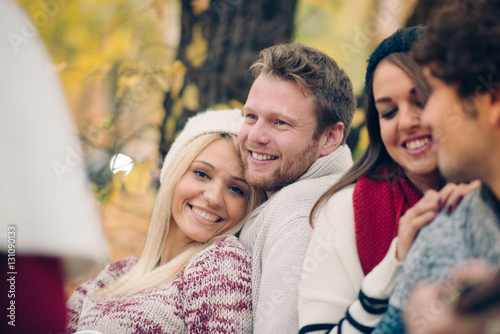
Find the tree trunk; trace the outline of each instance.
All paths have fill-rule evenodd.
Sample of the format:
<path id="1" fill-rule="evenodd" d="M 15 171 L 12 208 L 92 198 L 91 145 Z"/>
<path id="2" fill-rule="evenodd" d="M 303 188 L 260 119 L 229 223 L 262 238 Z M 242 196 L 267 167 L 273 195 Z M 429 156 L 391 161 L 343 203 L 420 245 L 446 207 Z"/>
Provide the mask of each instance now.
<path id="1" fill-rule="evenodd" d="M 185 67 L 184 79 L 180 90 L 166 92 L 164 102 L 165 116 L 161 126 L 160 156 L 164 157 L 178 131 L 182 129 L 187 119 L 197 112 L 218 106 L 241 106 L 245 101 L 252 82 L 248 70 L 260 50 L 272 45 L 290 41 L 293 29 L 296 0 L 211 0 L 182 0 L 181 36 L 177 58 Z"/>

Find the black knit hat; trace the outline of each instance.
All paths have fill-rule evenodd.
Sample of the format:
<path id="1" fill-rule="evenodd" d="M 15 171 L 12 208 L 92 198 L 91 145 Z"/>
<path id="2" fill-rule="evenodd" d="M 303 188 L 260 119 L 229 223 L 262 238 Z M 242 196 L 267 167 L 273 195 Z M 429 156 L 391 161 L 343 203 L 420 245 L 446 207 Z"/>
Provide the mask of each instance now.
<path id="1" fill-rule="evenodd" d="M 373 52 L 367 61 L 368 63 L 365 80 L 365 90 L 368 90 L 368 84 L 372 76 L 375 69 L 380 61 L 389 55 L 393 53 L 410 51 L 412 44 L 423 36 L 425 30 L 424 26 L 420 25 L 412 27 L 399 29 L 393 34 L 382 41 Z"/>

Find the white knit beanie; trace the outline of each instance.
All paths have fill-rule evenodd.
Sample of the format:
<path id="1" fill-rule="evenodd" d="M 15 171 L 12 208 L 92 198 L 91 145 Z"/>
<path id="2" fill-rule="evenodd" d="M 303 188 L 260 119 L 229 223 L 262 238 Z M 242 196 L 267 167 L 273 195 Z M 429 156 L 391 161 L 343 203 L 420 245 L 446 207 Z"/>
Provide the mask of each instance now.
<path id="1" fill-rule="evenodd" d="M 228 110 L 209 110 L 197 114 L 189 118 L 185 126 L 172 145 L 165 158 L 161 172 L 161 181 L 163 180 L 166 172 L 176 160 L 177 155 L 191 142 L 200 135 L 211 133 L 225 133 L 237 135 L 243 123 L 244 119 L 241 109 L 230 109 Z"/>

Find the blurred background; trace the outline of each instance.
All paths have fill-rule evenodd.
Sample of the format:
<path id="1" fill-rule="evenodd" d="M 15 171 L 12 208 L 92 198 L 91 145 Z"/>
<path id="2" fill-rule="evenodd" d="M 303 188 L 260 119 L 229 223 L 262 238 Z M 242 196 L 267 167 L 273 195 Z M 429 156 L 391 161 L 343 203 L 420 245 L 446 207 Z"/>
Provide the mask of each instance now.
<path id="1" fill-rule="evenodd" d="M 53 70 L 60 76 L 83 146 L 83 156 L 101 219 L 110 246 L 112 262 L 130 255 L 140 255 L 156 192 L 162 160 L 176 134 L 190 116 L 208 108 L 242 107 L 252 82 L 246 71 L 261 49 L 280 42 L 297 41 L 317 48 L 332 56 L 352 79 L 359 105 L 347 143 L 358 158 L 366 145 L 363 115 L 363 94 L 366 59 L 380 41 L 401 27 L 425 23 L 432 10 L 447 1 L 413 0 L 230 0 L 84 0 L 80 1 L 58 0 L 17 0 L 30 16 L 25 25 L 38 30 L 54 62 Z M 90 274 L 70 283 L 69 290 L 94 274 Z"/>

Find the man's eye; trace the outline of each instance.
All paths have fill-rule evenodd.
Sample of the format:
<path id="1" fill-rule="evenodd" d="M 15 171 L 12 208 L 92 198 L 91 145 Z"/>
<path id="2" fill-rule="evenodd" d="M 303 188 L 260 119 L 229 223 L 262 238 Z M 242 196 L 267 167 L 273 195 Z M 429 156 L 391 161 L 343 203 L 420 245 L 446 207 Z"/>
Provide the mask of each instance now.
<path id="1" fill-rule="evenodd" d="M 277 125 L 284 125 L 288 124 L 284 121 L 280 120 L 279 119 L 277 123 L 279 124 Z"/>
<path id="2" fill-rule="evenodd" d="M 418 108 L 423 109 L 425 106 L 425 104 L 419 101 L 416 101 L 415 104 Z"/>

